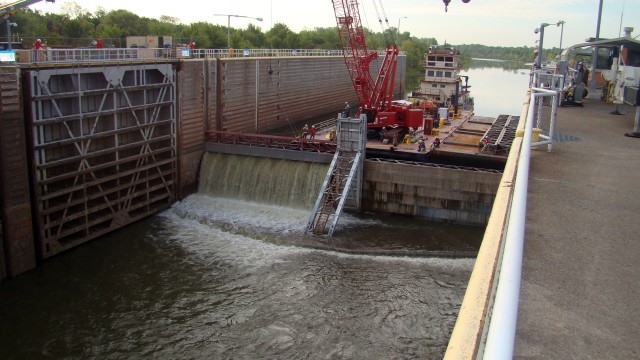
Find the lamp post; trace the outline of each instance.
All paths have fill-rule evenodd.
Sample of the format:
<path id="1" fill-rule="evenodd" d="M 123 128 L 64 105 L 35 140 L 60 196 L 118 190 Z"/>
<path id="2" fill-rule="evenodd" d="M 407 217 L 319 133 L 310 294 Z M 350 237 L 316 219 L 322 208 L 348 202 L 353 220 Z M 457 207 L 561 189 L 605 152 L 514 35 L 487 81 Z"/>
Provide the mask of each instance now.
<path id="1" fill-rule="evenodd" d="M 226 16 L 228 17 L 227 34 L 228 44 L 228 48 L 231 48 L 230 43 L 230 18 L 233 17 L 237 17 L 254 19 L 259 21 L 263 21 L 263 18 L 259 17 L 254 17 L 239 15 L 219 14 L 214 14 L 214 16 Z"/>
<path id="2" fill-rule="evenodd" d="M 599 48 L 598 46 L 594 46 L 593 48 L 591 70 L 591 80 L 589 84 L 588 90 L 590 98 L 598 98 L 598 95 L 596 95 L 596 90 L 597 86 L 596 75 L 597 63 Z M 602 12 L 603 0 L 599 1 L 598 17 L 596 31 L 596 36 L 595 41 L 600 40 L 600 30 L 601 18 Z"/>
<path id="3" fill-rule="evenodd" d="M 7 50 L 12 50 L 11 31 L 11 27 L 13 26 L 17 26 L 17 23 L 15 23 L 11 22 L 7 17 L 6 23 L 7 31 Z"/>
<path id="4" fill-rule="evenodd" d="M 400 23 L 401 19 L 405 19 L 407 18 L 405 15 L 404 17 L 400 17 L 398 20 L 398 25 L 397 29 L 398 33 L 398 43 L 400 40 Z"/>
<path id="5" fill-rule="evenodd" d="M 562 27 L 561 28 L 560 44 L 559 47 L 558 60 L 561 60 L 562 50 L 562 45 L 563 31 L 563 27 L 565 23 L 565 21 L 561 20 L 555 25 Z"/>
<path id="6" fill-rule="evenodd" d="M 547 23 L 541 23 L 540 27 L 535 29 L 533 33 L 539 33 L 538 54 L 538 56 L 536 60 L 536 66 L 539 70 L 541 68 L 542 60 L 542 52 L 544 33 L 544 27 L 551 25 Z"/>

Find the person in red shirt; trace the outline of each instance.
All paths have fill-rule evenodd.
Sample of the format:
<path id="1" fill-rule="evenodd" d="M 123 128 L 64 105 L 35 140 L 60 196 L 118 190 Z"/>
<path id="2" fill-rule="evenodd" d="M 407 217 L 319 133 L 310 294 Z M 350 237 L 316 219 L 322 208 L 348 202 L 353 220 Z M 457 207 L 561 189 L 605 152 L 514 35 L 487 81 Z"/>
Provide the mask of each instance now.
<path id="1" fill-rule="evenodd" d="M 189 49 L 189 54 L 192 59 L 194 57 L 195 43 L 195 42 L 191 42 L 188 47 Z"/>
<path id="2" fill-rule="evenodd" d="M 38 60 L 38 55 L 39 51 L 42 47 L 42 44 L 41 39 L 37 39 L 33 44 L 34 56 L 34 62 L 37 62 Z"/>
<path id="3" fill-rule="evenodd" d="M 313 139 L 315 138 L 316 130 L 315 125 L 312 125 L 311 129 L 310 130 L 310 137 L 308 138 Z"/>

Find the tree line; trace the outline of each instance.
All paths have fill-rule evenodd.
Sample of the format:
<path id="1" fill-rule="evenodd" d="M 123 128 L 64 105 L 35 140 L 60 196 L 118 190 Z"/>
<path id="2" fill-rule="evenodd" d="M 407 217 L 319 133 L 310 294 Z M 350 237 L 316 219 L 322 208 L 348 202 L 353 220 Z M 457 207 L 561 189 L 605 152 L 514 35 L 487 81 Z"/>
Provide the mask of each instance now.
<path id="1" fill-rule="evenodd" d="M 50 47 L 88 47 L 94 39 L 102 39 L 104 46 L 125 47 L 126 36 L 172 36 L 174 44 L 195 42 L 198 48 L 227 48 L 227 27 L 205 22 L 183 24 L 175 17 L 165 15 L 155 19 L 137 15 L 127 10 L 106 11 L 99 7 L 93 14 L 72 1 L 63 5 L 60 14 L 52 13 L 45 13 L 27 8 L 16 12 L 10 15 L 10 20 L 18 25 L 12 29 L 13 41 L 22 41 L 24 47 L 30 47 L 34 40 L 40 37 Z M 265 32 L 253 24 L 249 24 L 246 29 L 229 28 L 231 48 L 318 49 L 341 49 L 340 39 L 335 27 L 306 29 L 296 33 L 283 23 L 278 23 Z M 365 28 L 368 49 L 384 49 L 387 44 L 397 42 L 399 49 L 407 54 L 407 79 L 417 79 L 423 74 L 422 63 L 426 51 L 430 45 L 438 45 L 436 38 L 418 38 L 407 32 L 398 33 L 397 29 L 392 27 L 383 32 L 374 32 Z M 460 51 L 464 63 L 471 64 L 470 58 L 500 59 L 527 62 L 533 61 L 533 47 L 500 47 L 475 44 L 467 45 L 463 44 L 454 46 Z M 0 26 L 0 37 L 6 40 L 6 27 Z M 557 51 L 544 51 L 552 60 Z"/>

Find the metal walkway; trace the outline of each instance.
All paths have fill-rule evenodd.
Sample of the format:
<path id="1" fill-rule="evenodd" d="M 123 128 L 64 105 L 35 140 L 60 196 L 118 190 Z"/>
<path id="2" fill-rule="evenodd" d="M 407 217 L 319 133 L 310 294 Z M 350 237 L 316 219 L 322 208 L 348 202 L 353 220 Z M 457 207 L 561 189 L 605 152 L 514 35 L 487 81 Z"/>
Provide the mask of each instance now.
<path id="1" fill-rule="evenodd" d="M 360 119 L 344 118 L 338 118 L 337 148 L 326 177 L 308 222 L 306 231 L 319 235 L 332 235 L 340 215 L 345 206 L 354 209 L 360 209 L 360 204 L 362 181 L 362 165 L 364 157 L 366 142 L 366 119 L 363 115 Z"/>
<path id="2" fill-rule="evenodd" d="M 494 153 L 499 152 L 503 152 L 508 153 L 514 138 L 516 137 L 516 129 L 518 125 L 520 117 L 518 116 L 504 115 L 500 115 L 494 122 L 490 129 L 487 130 L 483 137 L 483 139 L 487 138 L 488 144 L 482 148 L 482 152 L 490 152 Z"/>

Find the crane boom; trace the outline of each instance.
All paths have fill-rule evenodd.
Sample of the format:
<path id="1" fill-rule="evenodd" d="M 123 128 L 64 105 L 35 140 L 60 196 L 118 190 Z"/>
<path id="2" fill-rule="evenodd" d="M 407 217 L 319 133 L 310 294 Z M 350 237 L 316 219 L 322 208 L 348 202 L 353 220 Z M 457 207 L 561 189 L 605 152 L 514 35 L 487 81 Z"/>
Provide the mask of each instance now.
<path id="1" fill-rule="evenodd" d="M 378 51 L 368 51 L 360 17 L 358 5 L 359 0 L 332 0 L 339 36 L 343 50 L 344 61 L 363 110 L 367 115 L 367 122 L 376 122 L 376 118 L 380 112 L 391 112 L 391 105 L 397 58 L 399 50 L 395 44 L 386 46 L 385 55 L 376 79 L 372 78 L 369 67 L 370 63 L 378 57 Z"/>
<path id="2" fill-rule="evenodd" d="M 16 1 L 12 3 L 1 5 L 0 6 L 0 17 L 13 13 L 18 10 L 39 2 L 43 0 L 23 0 L 21 1 Z M 56 1 L 54 0 L 46 0 L 46 2 L 50 2 L 54 3 Z"/>

